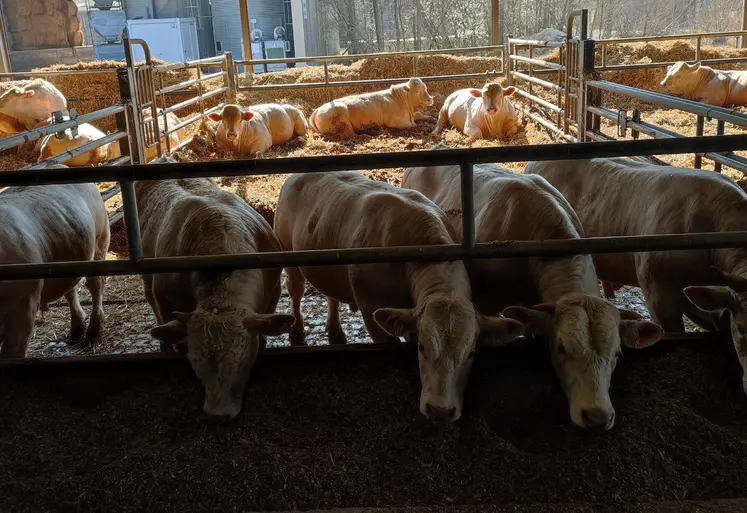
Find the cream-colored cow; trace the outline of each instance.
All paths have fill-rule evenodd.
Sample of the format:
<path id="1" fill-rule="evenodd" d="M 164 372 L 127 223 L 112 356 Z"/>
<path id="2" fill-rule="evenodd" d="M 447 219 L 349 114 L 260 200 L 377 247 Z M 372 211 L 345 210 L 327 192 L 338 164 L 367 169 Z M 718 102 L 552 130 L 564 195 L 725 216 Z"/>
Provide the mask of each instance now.
<path id="1" fill-rule="evenodd" d="M 74 138 L 70 129 L 65 130 L 61 139 L 54 134 L 47 135 L 41 142 L 40 155 L 37 161 L 42 161 L 54 155 L 68 151 L 93 141 L 103 138 L 105 134 L 90 124 L 85 123 L 78 126 L 78 134 Z M 98 164 L 121 156 L 119 141 L 104 145 L 66 161 L 66 165 L 72 167 L 78 167 Z M 70 119 L 66 116 L 65 120 Z"/>
<path id="2" fill-rule="evenodd" d="M 504 88 L 498 83 L 488 83 L 481 90 L 475 89 L 464 89 L 456 91 L 447 98 L 440 111 L 436 128 L 433 132 L 437 134 L 450 125 L 461 131 L 472 140 L 481 139 L 508 139 L 517 133 L 519 128 L 518 117 L 515 109 L 508 97 L 514 94 L 516 89 L 512 86 Z"/>
<path id="3" fill-rule="evenodd" d="M 22 81 L 13 85 L 0 96 L 0 114 L 17 119 L 27 130 L 51 117 L 55 111 L 62 111 L 63 115 L 68 115 L 67 106 L 67 101 L 63 94 L 53 85 L 45 80 L 37 79 L 29 81 Z"/>
<path id="4" fill-rule="evenodd" d="M 666 75 L 661 84 L 666 90 L 678 96 L 712 105 L 720 106 L 747 105 L 747 71 L 724 71 L 701 65 L 700 63 L 691 64 L 681 61 L 668 67 Z"/>
<path id="5" fill-rule="evenodd" d="M 317 108 L 310 116 L 310 125 L 318 132 L 324 134 L 336 134 L 347 138 L 354 136 L 356 132 L 363 131 L 373 127 L 408 128 L 414 127 L 417 120 L 432 120 L 433 118 L 420 112 L 424 108 L 433 104 L 433 98 L 428 92 L 425 84 L 420 78 L 410 78 L 407 83 L 394 85 L 387 90 L 348 96 L 331 101 Z"/>
<path id="6" fill-rule="evenodd" d="M 339 302 L 359 307 L 369 334 L 375 343 L 397 343 L 401 336 L 418 342 L 421 384 L 420 411 L 431 419 L 453 421 L 461 416 L 462 396 L 470 371 L 477 338 L 481 336 L 498 344 L 506 343 L 523 334 L 523 328 L 518 321 L 482 315 L 473 307 L 469 280 L 463 262 L 405 263 L 292 268 L 286 269 L 286 286 L 291 297 L 293 315 L 298 320 L 291 333 L 291 341 L 296 344 L 303 343 L 304 333 L 300 305 L 307 280 L 328 298 L 327 330 L 331 343 L 345 343 L 345 336 L 339 322 Z M 275 230 L 285 250 L 307 250 L 329 248 L 365 248 L 441 244 L 455 244 L 456 238 L 445 215 L 421 194 L 371 180 L 356 172 L 295 174 L 285 182 L 280 193 L 275 219 Z"/>
<path id="7" fill-rule="evenodd" d="M 260 156 L 272 146 L 282 144 L 296 137 L 305 137 L 308 128 L 306 120 L 302 112 L 298 109 L 290 105 L 271 104 L 255 105 L 246 109 L 236 105 L 226 105 L 220 113 L 212 113 L 208 116 L 211 120 L 219 122 L 216 131 L 218 145 L 244 156 Z"/>
<path id="8" fill-rule="evenodd" d="M 630 312 L 621 311 L 600 297 L 597 277 L 590 255 L 576 255 L 560 258 L 474 259 L 465 264 L 470 277 L 475 305 L 480 311 L 494 315 L 502 311 L 504 316 L 522 321 L 527 331 L 551 339 L 551 359 L 569 402 L 570 417 L 574 424 L 584 428 L 612 429 L 616 415 L 609 396 L 610 381 L 621 346 L 645 347 L 658 341 L 664 332 L 656 325 L 633 317 Z M 541 177 L 521 174 L 490 164 L 474 166 L 476 242 L 522 240 L 577 239 L 583 236 L 580 221 L 562 195 Z M 452 216 L 453 228 L 461 233 L 461 193 L 460 170 L 458 166 L 407 168 L 401 186 L 418 190 Z"/>

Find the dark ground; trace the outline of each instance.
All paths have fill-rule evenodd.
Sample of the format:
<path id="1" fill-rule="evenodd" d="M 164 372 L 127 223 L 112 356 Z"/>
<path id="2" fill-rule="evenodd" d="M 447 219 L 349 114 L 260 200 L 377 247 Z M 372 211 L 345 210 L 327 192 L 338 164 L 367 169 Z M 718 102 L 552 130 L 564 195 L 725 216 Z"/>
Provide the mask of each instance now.
<path id="1" fill-rule="evenodd" d="M 326 508 L 427 506 L 431 511 L 457 505 L 482 506 L 473 511 L 557 512 L 616 511 L 676 511 L 676 509 L 623 509 L 622 503 L 742 498 L 747 496 L 747 398 L 742 391 L 740 370 L 729 342 L 668 342 L 646 352 L 627 351 L 614 376 L 612 398 L 617 410 L 617 425 L 611 432 L 593 435 L 571 425 L 567 406 L 542 345 L 535 342 L 478 353 L 462 420 L 448 426 L 436 426 L 421 416 L 417 408 L 419 388 L 414 352 L 408 350 L 346 355 L 332 354 L 262 355 L 249 388 L 241 415 L 224 430 L 206 424 L 201 414 L 202 390 L 185 361 L 99 367 L 97 372 L 70 365 L 23 370 L 0 368 L 0 512 L 60 512 L 305 510 Z M 576 507 L 572 503 L 608 503 L 610 508 Z M 722 511 L 746 511 L 738 501 Z M 691 505 L 687 511 L 709 511 Z"/>

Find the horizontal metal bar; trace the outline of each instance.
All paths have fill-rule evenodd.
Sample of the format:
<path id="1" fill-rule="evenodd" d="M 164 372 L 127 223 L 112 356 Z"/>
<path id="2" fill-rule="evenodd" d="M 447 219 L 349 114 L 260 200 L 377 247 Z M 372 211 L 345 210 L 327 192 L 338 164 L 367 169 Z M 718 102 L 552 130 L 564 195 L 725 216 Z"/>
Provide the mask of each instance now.
<path id="1" fill-rule="evenodd" d="M 710 152 L 703 155 L 704 157 L 737 170 L 743 173 L 747 174 L 747 159 L 735 154 L 729 154 L 723 155 Z"/>
<path id="2" fill-rule="evenodd" d="M 551 122 L 538 115 L 534 113 L 530 112 L 522 107 L 519 107 L 522 112 L 531 119 L 550 131 L 556 135 L 566 140 L 571 143 L 576 143 L 577 139 L 569 134 L 565 134 L 562 129 L 559 128 Z"/>
<path id="3" fill-rule="evenodd" d="M 264 159 L 219 160 L 208 162 L 189 162 L 161 164 L 154 166 L 138 166 L 134 165 L 77 169 L 50 169 L 6 171 L 0 174 L 0 186 L 46 184 L 102 182 L 119 182 L 125 180 L 152 180 L 176 178 L 246 176 L 269 174 L 303 173 L 324 171 L 363 170 L 404 167 L 458 165 L 464 162 L 486 163 L 580 159 L 643 155 L 659 155 L 681 153 L 697 153 L 747 150 L 747 135 L 725 135 L 660 140 L 651 139 L 590 144 L 584 143 L 567 144 L 563 143 L 419 151 L 397 152 L 374 154 L 356 154 Z"/>
<path id="4" fill-rule="evenodd" d="M 108 215 L 108 221 L 110 226 L 114 224 L 123 218 L 124 216 L 123 208 L 120 206 L 117 210 Z"/>
<path id="5" fill-rule="evenodd" d="M 168 93 L 179 90 L 192 85 L 203 82 L 213 79 L 226 76 L 228 72 L 222 71 L 221 72 L 205 75 L 201 77 L 190 80 L 165 87 L 156 91 L 156 95 L 160 95 Z"/>
<path id="6" fill-rule="evenodd" d="M 714 32 L 692 33 L 677 35 L 647 36 L 631 38 L 604 39 L 595 41 L 597 45 L 619 44 L 656 41 L 679 40 L 686 40 L 698 38 L 710 39 L 724 37 L 730 37 L 747 36 L 747 31 L 730 31 L 728 32 Z"/>
<path id="7" fill-rule="evenodd" d="M 204 94 L 174 105 L 161 111 L 160 115 L 171 113 L 177 111 L 204 100 L 223 93 L 229 90 L 229 86 L 225 86 L 220 88 Z"/>
<path id="8" fill-rule="evenodd" d="M 58 133 L 70 128 L 74 128 L 79 126 L 84 123 L 88 123 L 94 121 L 122 112 L 126 109 L 121 104 L 78 116 L 74 119 L 38 128 L 33 129 L 11 136 L 0 139 L 0 152 L 29 142 L 35 141 L 48 135 Z"/>
<path id="9" fill-rule="evenodd" d="M 512 75 L 513 76 L 532 83 L 552 90 L 558 92 L 564 93 L 564 88 L 554 83 L 540 79 L 536 77 L 530 76 L 520 72 L 516 71 L 511 71 Z"/>
<path id="10" fill-rule="evenodd" d="M 35 169 L 43 169 L 47 164 L 52 163 L 62 164 L 76 157 L 101 147 L 107 144 L 112 143 L 128 136 L 127 132 L 114 132 L 105 136 L 72 149 L 52 156 L 42 161 L 25 167 L 24 169 L 32 170 Z"/>
<path id="11" fill-rule="evenodd" d="M 0 73 L 0 78 L 15 78 L 20 79 L 24 77 L 40 77 L 78 75 L 87 75 L 103 73 L 116 73 L 116 68 L 100 68 L 102 69 L 82 70 L 63 70 L 47 71 Z"/>
<path id="12" fill-rule="evenodd" d="M 120 193 L 121 189 L 120 185 L 116 184 L 105 191 L 101 193 L 102 198 L 103 202 L 108 200 Z"/>
<path id="13" fill-rule="evenodd" d="M 131 162 L 131 158 L 128 156 L 122 156 L 120 157 L 109 161 L 102 165 L 111 166 L 117 166 L 126 164 L 130 162 Z"/>
<path id="14" fill-rule="evenodd" d="M 565 66 L 561 64 L 551 62 L 533 58 L 526 57 L 515 55 L 509 55 L 509 59 L 520 62 L 542 66 L 558 70 L 564 70 Z"/>
<path id="15" fill-rule="evenodd" d="M 154 70 L 160 72 L 172 71 L 182 69 L 186 69 L 190 68 L 221 64 L 225 61 L 225 56 L 220 56 L 218 57 L 213 57 L 180 63 L 176 63 L 165 65 L 152 66 Z"/>
<path id="16" fill-rule="evenodd" d="M 401 52 L 387 52 L 347 55 L 336 55 L 271 59 L 243 60 L 234 60 L 234 66 L 243 66 L 265 64 L 271 64 L 308 63 L 313 62 L 318 63 L 367 59 L 422 56 L 446 54 L 447 55 L 467 53 L 490 52 L 498 51 L 503 49 L 504 45 L 491 45 L 493 46 L 471 47 L 450 49 L 432 50 L 421 50 Z"/>
<path id="17" fill-rule="evenodd" d="M 190 136 L 190 137 L 181 142 L 176 146 L 171 148 L 170 154 L 171 152 L 172 154 L 177 151 L 188 145 L 193 141 L 194 137 L 195 136 Z"/>
<path id="18" fill-rule="evenodd" d="M 594 70 L 598 72 L 623 70 L 642 69 L 653 69 L 667 67 L 676 63 L 671 61 L 669 62 L 637 63 L 613 65 L 601 66 L 595 66 Z M 741 57 L 699 60 L 700 63 L 705 65 L 742 63 L 747 62 L 747 56 Z M 693 61 L 694 59 L 688 60 Z"/>
<path id="19" fill-rule="evenodd" d="M 596 81 L 592 80 L 587 82 L 588 87 L 593 87 L 610 92 L 650 102 L 658 105 L 680 110 L 694 114 L 727 122 L 743 127 L 747 127 L 747 115 L 744 114 L 737 110 L 712 106 L 693 101 L 631 87 L 607 81 Z"/>
<path id="20" fill-rule="evenodd" d="M 527 92 L 519 88 L 514 92 L 520 96 L 545 107 L 552 111 L 557 113 L 562 112 L 562 108 Z"/>
<path id="21" fill-rule="evenodd" d="M 391 85 L 406 82 L 410 77 L 403 78 L 379 79 L 344 81 L 319 82 L 301 83 L 278 84 L 264 85 L 241 86 L 237 89 L 245 91 L 269 89 L 303 89 L 333 87 L 342 87 L 372 85 Z M 432 82 L 462 80 L 473 78 L 499 77 L 503 75 L 503 71 L 488 71 L 490 72 L 455 75 L 446 75 L 427 77 L 420 77 L 423 82 L 427 83 Z"/>
<path id="22" fill-rule="evenodd" d="M 512 38 L 508 40 L 508 43 L 514 45 L 521 46 L 545 47 L 550 48 L 560 48 L 565 46 L 565 42 L 545 41 L 525 39 L 514 39 Z"/>
<path id="23" fill-rule="evenodd" d="M 378 248 L 328 249 L 323 250 L 157 258 L 149 258 L 138 260 L 63 262 L 0 265 L 0 280 L 24 280 L 28 279 L 137 274 L 152 274 L 201 271 L 222 272 L 238 269 L 273 268 L 407 262 L 433 262 L 472 259 L 529 257 L 534 256 L 558 257 L 579 254 L 618 253 L 710 249 L 743 247 L 747 245 L 747 232 L 717 232 L 689 234 L 664 234 L 618 237 L 602 237 L 559 240 L 529 241 L 508 241 L 478 244 L 471 248 L 461 245 L 409 246 Z"/>
<path id="24" fill-rule="evenodd" d="M 169 127 L 169 129 L 161 132 L 161 136 L 166 136 L 178 131 L 179 130 L 196 122 L 205 117 L 211 113 L 215 112 L 223 108 L 226 104 L 222 103 L 207 110 L 203 113 L 199 113 L 176 125 L 172 127 Z"/>

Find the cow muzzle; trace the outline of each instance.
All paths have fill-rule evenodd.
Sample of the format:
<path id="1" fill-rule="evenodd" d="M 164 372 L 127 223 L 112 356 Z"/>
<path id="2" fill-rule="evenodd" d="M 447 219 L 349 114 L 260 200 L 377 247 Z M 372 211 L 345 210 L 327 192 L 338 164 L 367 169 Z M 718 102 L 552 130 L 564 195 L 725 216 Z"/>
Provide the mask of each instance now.
<path id="1" fill-rule="evenodd" d="M 615 411 L 606 411 L 601 408 L 591 408 L 589 409 L 585 409 L 581 411 L 581 417 L 583 421 L 583 427 L 586 429 L 597 430 L 601 430 L 605 431 L 613 428 L 615 419 Z"/>
<path id="2" fill-rule="evenodd" d="M 430 419 L 435 422 L 446 423 L 452 422 L 458 419 L 460 415 L 456 407 L 454 406 L 438 406 L 430 403 L 426 403 L 423 413 Z"/>
<path id="3" fill-rule="evenodd" d="M 237 416 L 241 409 L 241 401 L 224 401 L 216 404 L 211 402 L 205 401 L 203 410 L 210 420 L 219 423 L 227 422 Z"/>
<path id="4" fill-rule="evenodd" d="M 494 107 L 490 107 L 492 108 L 488 108 L 487 111 L 489 115 L 495 115 L 497 113 L 497 109 Z"/>
<path id="5" fill-rule="evenodd" d="M 235 132 L 228 132 L 226 135 L 227 139 L 230 141 L 235 141 L 237 138 L 237 133 Z"/>

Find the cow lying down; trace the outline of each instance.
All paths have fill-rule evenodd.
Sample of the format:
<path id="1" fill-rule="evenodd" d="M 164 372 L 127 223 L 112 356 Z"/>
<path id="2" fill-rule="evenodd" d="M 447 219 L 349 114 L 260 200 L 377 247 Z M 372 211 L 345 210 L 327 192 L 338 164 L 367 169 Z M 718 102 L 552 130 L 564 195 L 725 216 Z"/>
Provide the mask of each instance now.
<path id="1" fill-rule="evenodd" d="M 623 158 L 529 163 L 525 172 L 540 174 L 561 191 L 577 212 L 588 237 L 735 231 L 747 231 L 747 194 L 727 178 L 717 173 L 636 162 Z M 652 319 L 669 332 L 684 332 L 683 314 L 704 329 L 722 329 L 723 314 L 728 312 L 736 351 L 743 368 L 747 368 L 747 253 L 744 248 L 594 255 L 594 261 L 601 279 L 641 287 Z"/>
<path id="2" fill-rule="evenodd" d="M 274 313 L 281 293 L 279 269 L 247 269 L 218 273 L 207 272 L 175 273 L 143 276 L 145 294 L 159 325 L 151 331 L 153 337 L 163 342 L 162 348 L 175 344 L 186 344 L 190 364 L 205 387 L 204 412 L 219 421 L 235 417 L 240 411 L 245 388 L 264 336 L 275 336 L 289 331 L 294 322 L 293 316 Z M 143 251 L 145 257 L 168 257 L 280 251 L 280 246 L 271 228 L 263 218 L 236 195 L 220 189 L 208 179 L 180 179 L 136 182 L 137 203 L 140 215 Z M 153 163 L 176 162 L 168 157 L 159 157 Z"/>
<path id="3" fill-rule="evenodd" d="M 678 96 L 712 105 L 719 106 L 747 105 L 747 71 L 733 71 L 717 70 L 707 66 L 703 66 L 699 63 L 691 64 L 681 61 L 668 67 L 666 75 L 661 84 L 666 90 Z"/>
<path id="4" fill-rule="evenodd" d="M 477 259 L 466 262 L 476 306 L 481 311 L 495 316 L 502 311 L 504 316 L 521 321 L 528 332 L 545 336 L 551 340 L 551 360 L 570 404 L 570 417 L 574 424 L 584 428 L 612 429 L 615 419 L 615 412 L 609 396 L 610 381 L 621 346 L 643 348 L 657 342 L 664 333 L 658 325 L 640 319 L 637 315 L 618 309 L 600 297 L 597 276 L 590 255 L 577 255 L 564 258 L 541 258 Z M 517 173 L 491 164 L 474 166 L 476 242 L 518 240 L 575 239 L 583 236 L 581 225 L 574 211 L 560 193 L 541 177 Z M 461 193 L 460 170 L 458 166 L 410 168 L 405 171 L 402 186 L 420 191 L 451 216 L 453 227 L 461 235 Z"/>
<path id="5" fill-rule="evenodd" d="M 433 104 L 433 98 L 428 92 L 425 84 L 420 78 L 411 78 L 406 83 L 393 85 L 387 90 L 348 96 L 331 101 L 314 110 L 309 119 L 311 125 L 318 133 L 340 135 L 347 138 L 373 127 L 412 128 L 418 120 L 432 120 L 433 118 L 420 112 L 424 108 Z"/>
<path id="6" fill-rule="evenodd" d="M 402 263 L 294 268 L 286 269 L 286 282 L 296 322 L 291 333 L 291 341 L 296 344 L 303 343 L 304 333 L 300 305 L 307 280 L 328 298 L 327 330 L 331 343 L 345 343 L 345 336 L 339 322 L 339 302 L 359 307 L 369 334 L 375 343 L 395 343 L 404 337 L 418 342 L 421 384 L 420 411 L 431 419 L 453 421 L 461 416 L 463 391 L 467 382 L 478 337 L 503 345 L 523 334 L 523 326 L 515 320 L 481 315 L 472 304 L 470 284 L 463 262 L 440 263 Z M 379 247 L 456 243 L 456 236 L 444 214 L 422 194 L 371 180 L 356 172 L 295 174 L 281 188 L 275 219 L 275 230 L 284 250 Z"/>
<path id="7" fill-rule="evenodd" d="M 100 193 L 94 184 L 69 184 L 10 187 L 0 194 L 0 264 L 42 263 L 50 262 L 104 260 L 109 247 L 110 233 L 107 213 Z M 84 338 L 90 343 L 99 337 L 103 326 L 104 316 L 102 298 L 105 279 L 101 277 L 88 277 L 85 283 L 91 294 L 93 307 L 89 324 L 86 330 L 86 320 L 77 295 L 77 286 L 82 278 L 46 279 L 0 282 L 0 355 L 4 358 L 21 358 L 25 356 L 38 309 L 64 296 L 70 306 L 71 322 L 69 342 L 77 342 Z M 65 168 L 66 166 L 55 164 L 49 168 Z"/>
<path id="8" fill-rule="evenodd" d="M 508 97 L 515 93 L 516 88 L 511 86 L 504 89 L 499 83 L 488 83 L 481 90 L 475 89 L 462 89 L 454 92 L 446 99 L 440 111 L 436 128 L 433 133 L 438 134 L 450 125 L 461 131 L 472 140 L 481 139 L 508 139 L 517 133 L 519 128 L 518 117 L 515 109 Z"/>

